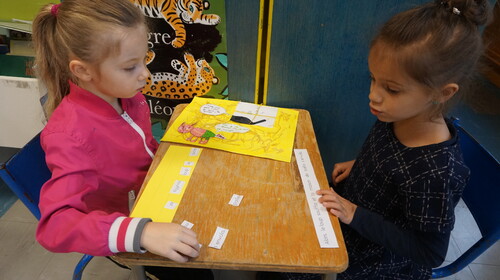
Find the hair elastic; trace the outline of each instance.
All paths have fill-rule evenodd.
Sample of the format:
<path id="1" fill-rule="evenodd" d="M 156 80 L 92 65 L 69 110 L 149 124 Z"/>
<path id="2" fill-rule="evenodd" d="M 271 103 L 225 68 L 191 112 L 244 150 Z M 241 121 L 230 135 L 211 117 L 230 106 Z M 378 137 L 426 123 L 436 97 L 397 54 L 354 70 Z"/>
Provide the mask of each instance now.
<path id="1" fill-rule="evenodd" d="M 458 8 L 454 7 L 452 7 L 452 10 L 453 14 L 458 15 L 462 14 L 461 13 L 461 12 Z M 450 5 L 449 1 L 441 1 L 440 4 L 441 5 L 446 8 L 449 8 L 450 6 Z"/>
<path id="2" fill-rule="evenodd" d="M 60 4 L 56 4 L 52 5 L 51 9 L 51 13 L 52 15 L 57 17 L 59 6 L 62 4 L 58 3 Z"/>

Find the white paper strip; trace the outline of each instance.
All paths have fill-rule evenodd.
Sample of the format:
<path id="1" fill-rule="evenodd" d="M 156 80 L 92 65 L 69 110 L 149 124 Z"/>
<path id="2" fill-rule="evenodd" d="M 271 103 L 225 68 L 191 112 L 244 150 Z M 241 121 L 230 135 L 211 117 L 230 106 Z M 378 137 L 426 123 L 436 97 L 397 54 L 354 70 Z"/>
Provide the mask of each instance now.
<path id="1" fill-rule="evenodd" d="M 182 190 L 184 185 L 185 185 L 185 181 L 177 180 L 176 180 L 173 185 L 170 191 L 170 193 L 176 194 L 180 194 Z"/>
<path id="2" fill-rule="evenodd" d="M 182 167 L 180 173 L 180 175 L 186 176 L 190 175 L 191 169 L 190 167 Z"/>
<path id="3" fill-rule="evenodd" d="M 220 250 L 226 238 L 228 233 L 228 229 L 217 227 L 216 231 L 209 245 L 209 247 L 215 248 Z"/>
<path id="4" fill-rule="evenodd" d="M 174 202 L 170 201 L 169 201 L 165 204 L 164 208 L 170 209 L 174 209 L 176 208 L 178 204 Z"/>
<path id="5" fill-rule="evenodd" d="M 181 226 L 185 226 L 183 227 L 190 229 L 194 226 L 194 224 L 186 220 L 184 220 L 181 224 Z"/>
<path id="6" fill-rule="evenodd" d="M 327 209 L 317 201 L 320 196 L 315 192 L 320 189 L 319 184 L 315 175 L 308 153 L 306 149 L 294 149 L 294 152 L 307 200 L 313 221 L 319 243 L 321 248 L 338 248 L 338 244 L 335 233 L 332 226 Z"/>
<path id="7" fill-rule="evenodd" d="M 199 148 L 192 148 L 190 152 L 190 156 L 196 156 L 200 153 L 201 149 Z"/>
<path id="8" fill-rule="evenodd" d="M 243 196 L 241 195 L 233 194 L 233 195 L 228 204 L 235 206 L 239 206 L 243 198 Z"/>

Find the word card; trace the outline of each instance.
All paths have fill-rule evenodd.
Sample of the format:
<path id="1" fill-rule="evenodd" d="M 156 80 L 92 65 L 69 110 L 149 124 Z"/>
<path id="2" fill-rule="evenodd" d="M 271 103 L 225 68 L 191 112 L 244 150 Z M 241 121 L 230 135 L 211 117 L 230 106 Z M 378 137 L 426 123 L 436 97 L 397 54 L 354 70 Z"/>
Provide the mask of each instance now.
<path id="1" fill-rule="evenodd" d="M 221 227 L 217 227 L 216 232 L 215 232 L 211 241 L 209 245 L 208 246 L 212 248 L 219 249 L 221 249 L 224 243 L 228 233 L 228 229 L 223 228 Z"/>
<path id="2" fill-rule="evenodd" d="M 239 206 L 243 198 L 243 195 L 233 194 L 228 204 L 235 206 Z"/>
<path id="3" fill-rule="evenodd" d="M 332 226 L 327 209 L 317 201 L 321 196 L 315 193 L 320 189 L 319 184 L 315 175 L 310 158 L 306 149 L 294 149 L 294 152 L 307 200 L 313 221 L 319 243 L 321 248 L 339 248 L 335 233 Z"/>

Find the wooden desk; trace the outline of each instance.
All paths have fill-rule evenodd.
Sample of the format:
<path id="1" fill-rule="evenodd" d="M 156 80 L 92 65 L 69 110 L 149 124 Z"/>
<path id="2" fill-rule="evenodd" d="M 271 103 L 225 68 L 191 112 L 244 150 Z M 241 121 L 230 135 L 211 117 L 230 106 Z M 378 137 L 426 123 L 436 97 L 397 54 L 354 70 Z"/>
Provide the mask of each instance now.
<path id="1" fill-rule="evenodd" d="M 223 151 L 204 148 L 173 221 L 180 224 L 185 219 L 194 224 L 193 230 L 197 233 L 199 242 L 203 245 L 199 257 L 187 263 L 177 263 L 153 254 L 120 253 L 115 257 L 118 261 L 131 266 L 144 265 L 239 270 L 278 271 L 320 273 L 342 272 L 347 268 L 348 260 L 345 246 L 338 219 L 330 215 L 339 245 L 338 249 L 320 249 L 294 155 L 289 163 L 231 153 Z M 307 149 L 319 183 L 322 190 L 328 188 L 328 183 L 317 144 L 310 116 L 306 110 L 300 110 L 294 148 Z M 229 233 L 221 250 L 210 248 L 208 246 L 217 226 L 228 229 Z M 147 183 L 171 143 L 162 142 L 156 154 L 143 186 Z M 244 196 L 240 206 L 236 207 L 227 204 L 234 193 Z M 169 124 L 179 115 L 187 104 L 177 105 Z"/>

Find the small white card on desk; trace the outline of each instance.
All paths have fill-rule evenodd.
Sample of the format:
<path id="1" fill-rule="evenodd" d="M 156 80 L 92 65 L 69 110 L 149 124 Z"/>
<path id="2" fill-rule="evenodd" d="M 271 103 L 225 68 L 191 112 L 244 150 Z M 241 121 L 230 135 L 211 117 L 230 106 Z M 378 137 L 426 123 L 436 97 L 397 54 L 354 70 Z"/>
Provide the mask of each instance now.
<path id="1" fill-rule="evenodd" d="M 228 204 L 235 206 L 239 206 L 243 198 L 243 196 L 242 195 L 234 194 L 233 195 Z"/>
<path id="2" fill-rule="evenodd" d="M 184 220 L 181 224 L 181 226 L 183 226 L 189 229 L 191 229 L 194 225 L 194 224 L 186 220 Z"/>
<path id="3" fill-rule="evenodd" d="M 176 180 L 173 185 L 170 191 L 170 193 L 176 194 L 180 194 L 185 184 L 185 181 L 177 180 Z"/>
<path id="4" fill-rule="evenodd" d="M 201 152 L 201 148 L 192 148 L 189 155 L 192 156 L 196 156 Z"/>
<path id="5" fill-rule="evenodd" d="M 320 189 L 319 184 L 315 175 L 313 167 L 306 149 L 294 149 L 294 151 L 304 189 L 311 214 L 319 243 L 321 248 L 339 248 L 335 233 L 332 226 L 327 209 L 317 201 L 321 197 L 315 192 Z"/>
<path id="6" fill-rule="evenodd" d="M 180 171 L 180 175 L 187 176 L 189 176 L 191 172 L 191 168 L 189 167 L 182 167 Z"/>
<path id="7" fill-rule="evenodd" d="M 169 201 L 165 204 L 164 208 L 169 209 L 174 209 L 176 208 L 178 204 L 174 202 L 170 201 Z"/>
<path id="8" fill-rule="evenodd" d="M 222 246 L 225 241 L 226 238 L 228 233 L 228 229 L 217 227 L 216 231 L 209 245 L 207 246 L 217 249 L 221 249 Z"/>

